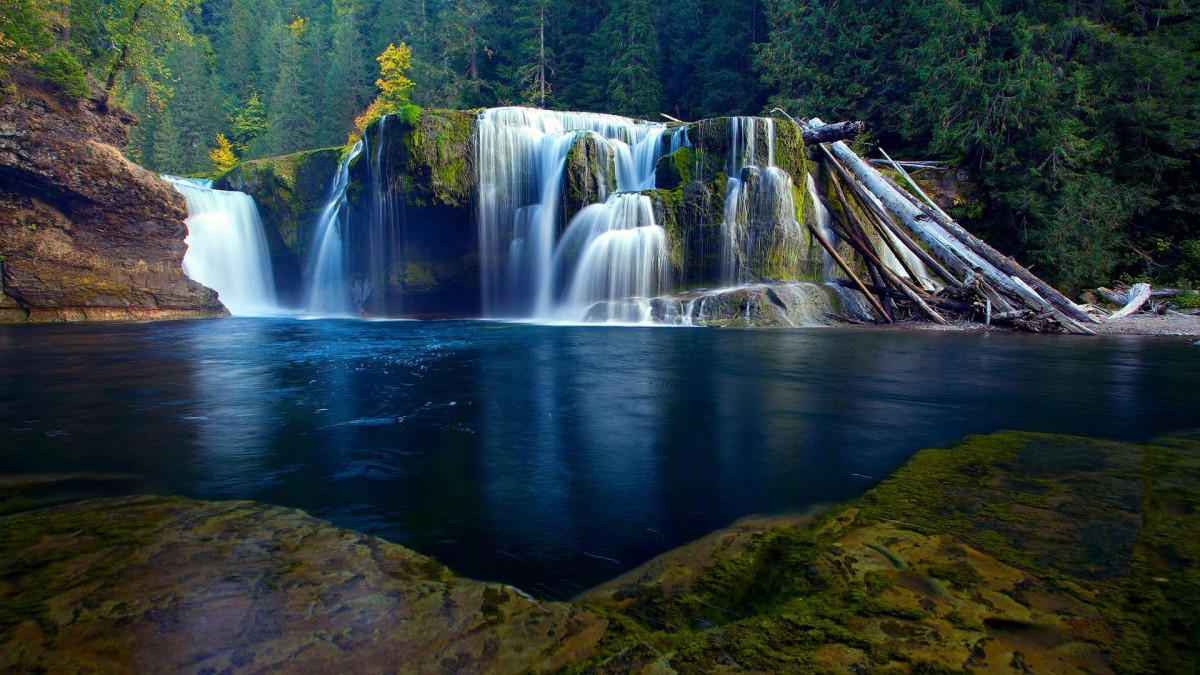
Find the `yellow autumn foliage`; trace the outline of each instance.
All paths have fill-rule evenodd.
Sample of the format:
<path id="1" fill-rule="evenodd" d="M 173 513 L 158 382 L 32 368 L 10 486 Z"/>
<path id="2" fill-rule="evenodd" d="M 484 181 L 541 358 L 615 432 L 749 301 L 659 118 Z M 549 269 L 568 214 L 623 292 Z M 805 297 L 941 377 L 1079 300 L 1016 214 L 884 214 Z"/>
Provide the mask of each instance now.
<path id="1" fill-rule="evenodd" d="M 215 167 L 218 172 L 224 172 L 232 168 L 237 164 L 239 160 L 230 141 L 226 138 L 224 134 L 218 133 L 215 139 L 215 148 L 210 152 L 209 156 Z"/>

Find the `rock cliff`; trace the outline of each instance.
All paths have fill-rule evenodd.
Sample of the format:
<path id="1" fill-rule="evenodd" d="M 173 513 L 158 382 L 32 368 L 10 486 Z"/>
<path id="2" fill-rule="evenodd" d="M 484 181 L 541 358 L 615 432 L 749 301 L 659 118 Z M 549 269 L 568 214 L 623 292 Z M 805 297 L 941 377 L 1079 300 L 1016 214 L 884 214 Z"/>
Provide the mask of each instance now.
<path id="1" fill-rule="evenodd" d="M 109 106 L 105 92 L 93 83 L 91 97 L 77 103 L 18 71 L 0 105 L 0 320 L 21 321 L 155 319 L 202 318 L 228 315 L 215 292 L 183 276 L 187 214 L 183 198 L 157 176 L 130 162 L 122 154 L 133 118 Z"/>

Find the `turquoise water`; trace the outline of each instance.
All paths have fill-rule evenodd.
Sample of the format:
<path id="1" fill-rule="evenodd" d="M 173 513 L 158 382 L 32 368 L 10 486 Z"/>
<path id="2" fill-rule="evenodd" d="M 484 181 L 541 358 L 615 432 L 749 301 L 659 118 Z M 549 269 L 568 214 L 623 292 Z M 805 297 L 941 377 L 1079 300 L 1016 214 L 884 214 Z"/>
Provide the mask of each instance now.
<path id="1" fill-rule="evenodd" d="M 565 597 L 745 515 L 796 511 L 857 496 L 898 467 L 918 448 L 951 444 L 965 435 L 1007 428 L 1135 439 L 1199 424 L 1200 350 L 1184 338 L 1080 337 L 837 329 L 743 330 L 547 326 L 485 322 L 372 322 L 345 320 L 233 319 L 214 321 L 141 324 L 0 326 L 0 475 L 88 474 L 71 483 L 74 497 L 149 492 L 212 499 L 251 499 L 292 506 L 435 556 L 462 574 L 512 583 L 550 598 Z"/>

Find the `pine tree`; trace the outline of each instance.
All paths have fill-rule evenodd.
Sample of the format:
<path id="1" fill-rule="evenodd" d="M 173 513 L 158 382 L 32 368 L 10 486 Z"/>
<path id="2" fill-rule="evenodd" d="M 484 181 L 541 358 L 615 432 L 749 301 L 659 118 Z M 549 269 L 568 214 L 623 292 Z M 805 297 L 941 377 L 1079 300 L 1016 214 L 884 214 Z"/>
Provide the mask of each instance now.
<path id="1" fill-rule="evenodd" d="M 311 102 L 306 94 L 304 82 L 304 58 L 307 22 L 305 18 L 299 17 L 276 32 L 279 48 L 279 64 L 278 79 L 272 93 L 268 116 L 267 146 L 271 154 L 285 154 L 305 149 L 305 141 L 309 134 L 309 124 L 312 119 Z"/>
<path id="2" fill-rule="evenodd" d="M 553 99 L 553 88 L 550 81 L 554 74 L 554 53 L 552 47 L 548 47 L 547 42 L 549 0 L 525 0 L 518 3 L 514 9 L 515 17 L 513 29 L 519 41 L 515 48 L 516 61 L 512 73 L 513 83 L 519 98 L 525 104 L 543 108 Z"/>
<path id="3" fill-rule="evenodd" d="M 618 0 L 601 26 L 597 37 L 601 43 L 608 46 L 601 64 L 607 79 L 603 109 L 607 112 L 646 117 L 657 116 L 661 101 L 661 85 L 658 75 L 659 50 L 655 28 L 655 6 L 647 0 Z"/>
<path id="4" fill-rule="evenodd" d="M 369 57 L 364 48 L 362 29 L 364 8 L 358 0 L 335 0 L 333 4 L 334 20 L 329 58 L 330 73 L 323 102 L 327 107 L 326 116 L 335 134 L 343 138 L 352 128 L 355 116 L 366 107 L 371 97 Z"/>

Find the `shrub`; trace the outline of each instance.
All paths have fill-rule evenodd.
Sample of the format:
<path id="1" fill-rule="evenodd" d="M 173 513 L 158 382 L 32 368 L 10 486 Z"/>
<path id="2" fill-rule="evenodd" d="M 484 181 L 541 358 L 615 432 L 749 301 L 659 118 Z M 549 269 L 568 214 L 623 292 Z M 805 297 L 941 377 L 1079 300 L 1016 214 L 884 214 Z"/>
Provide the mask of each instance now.
<path id="1" fill-rule="evenodd" d="M 34 70 L 43 79 L 55 84 L 71 97 L 77 100 L 82 100 L 90 94 L 90 87 L 87 81 L 84 69 L 75 56 L 61 46 L 41 56 L 34 64 Z"/>

